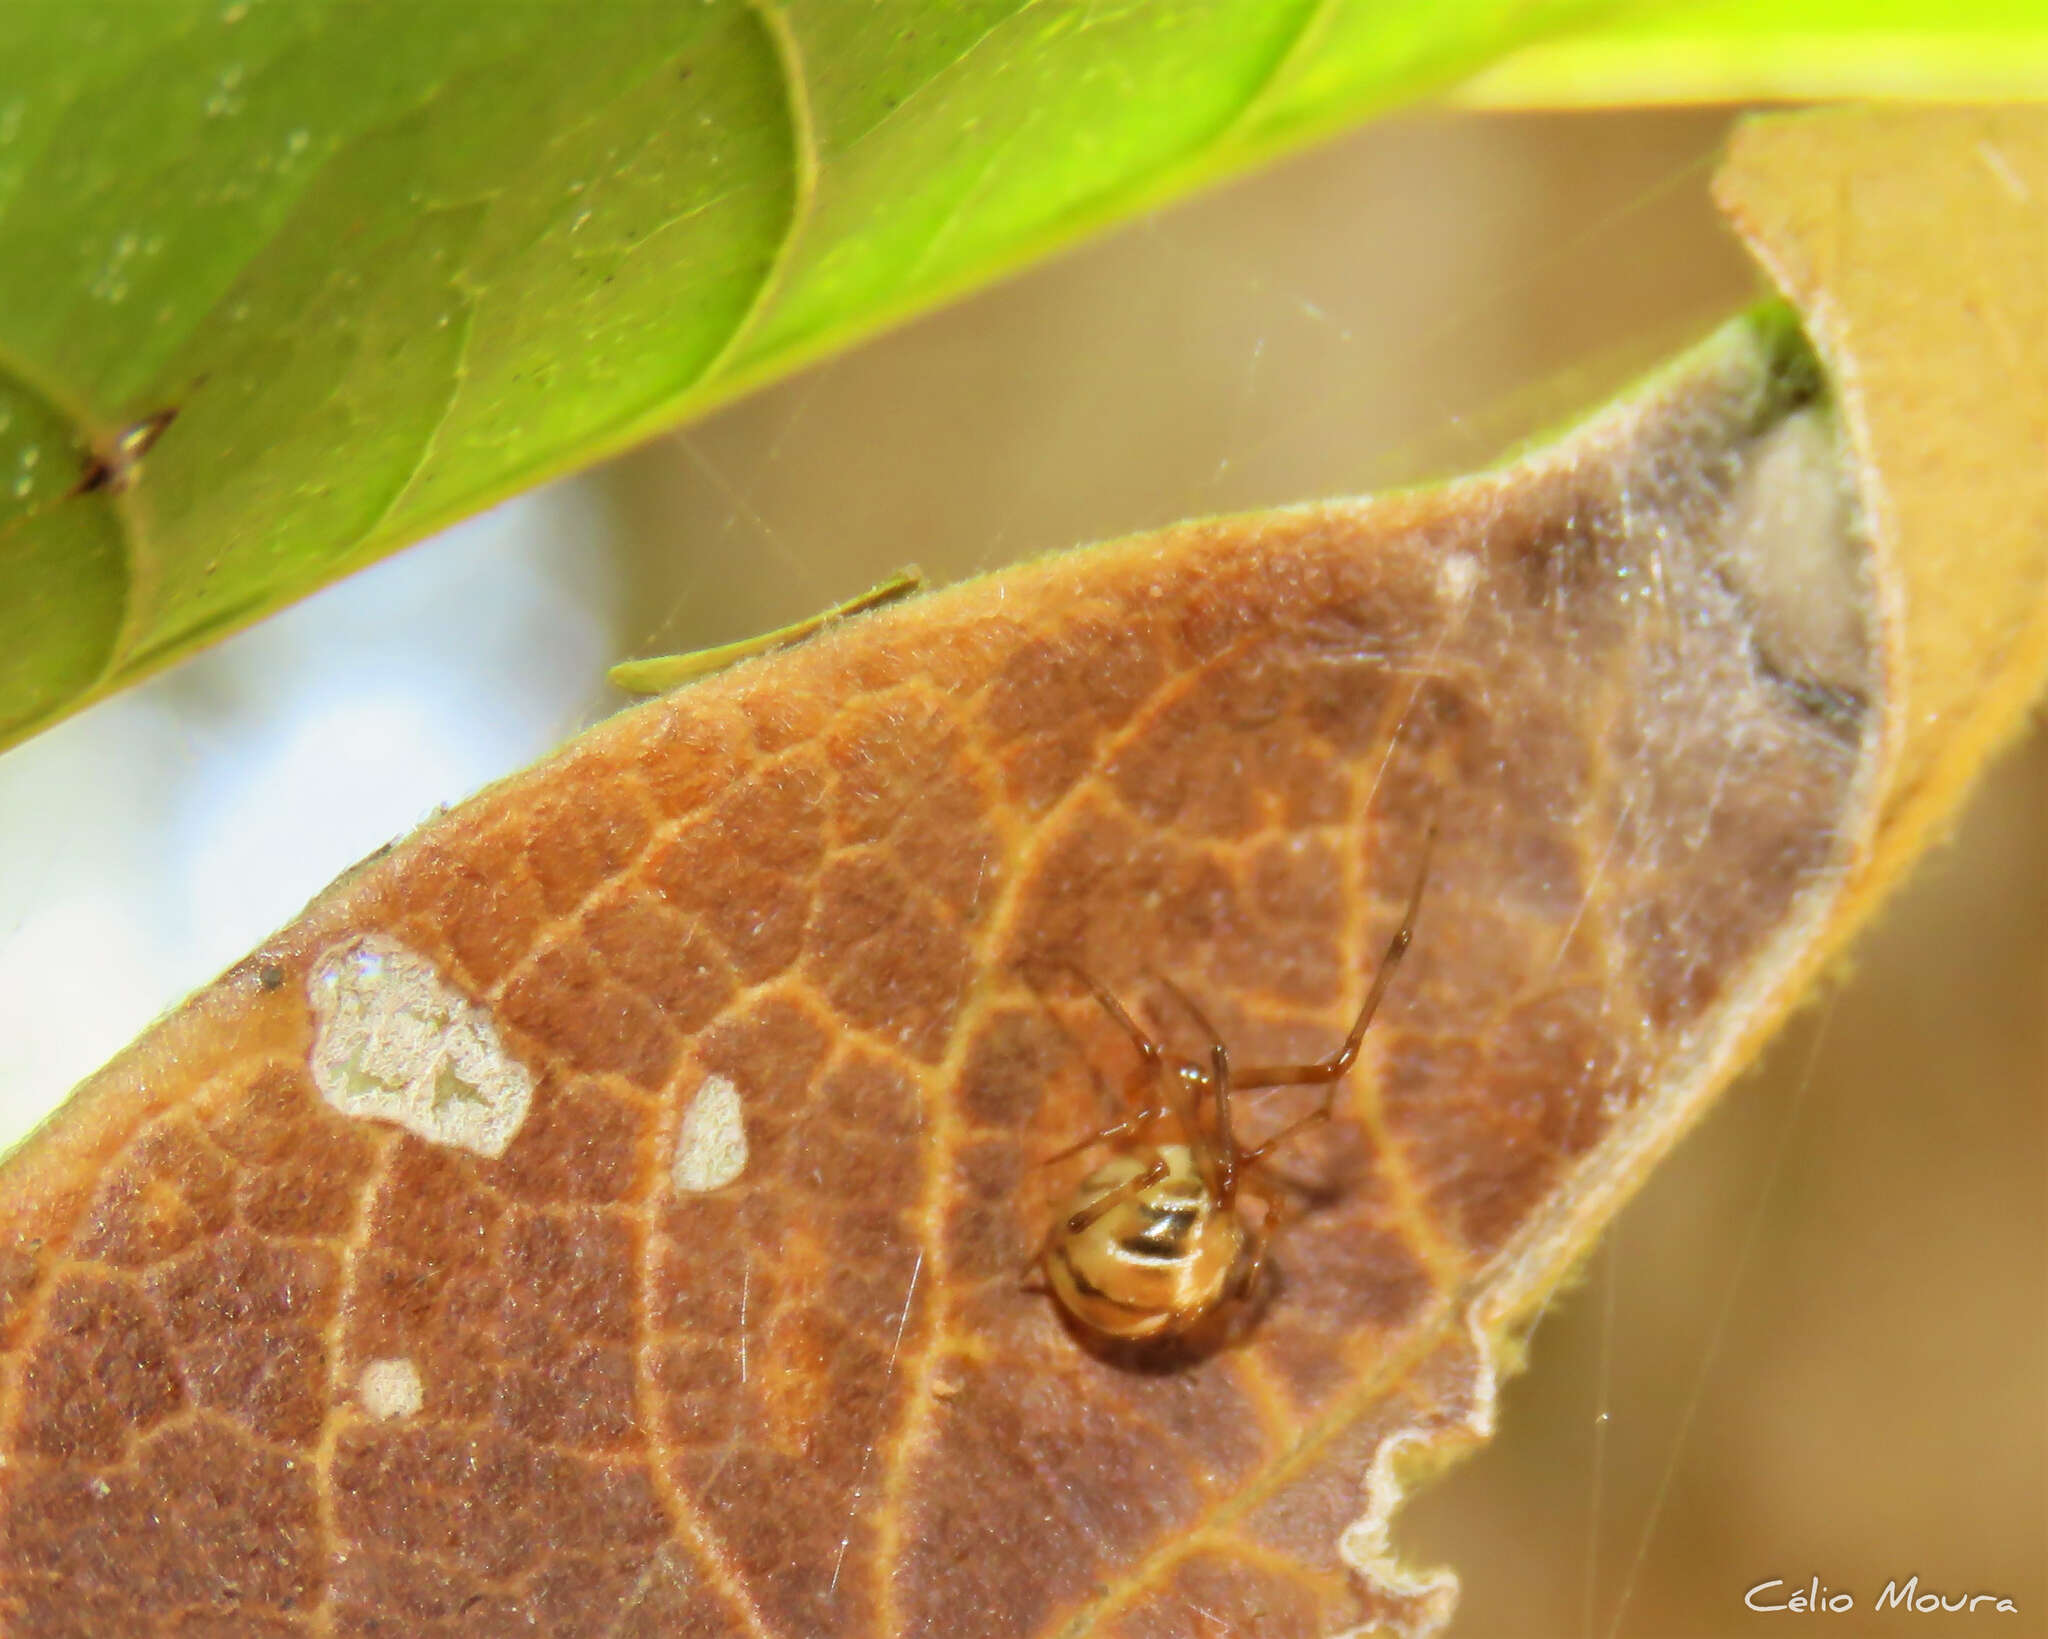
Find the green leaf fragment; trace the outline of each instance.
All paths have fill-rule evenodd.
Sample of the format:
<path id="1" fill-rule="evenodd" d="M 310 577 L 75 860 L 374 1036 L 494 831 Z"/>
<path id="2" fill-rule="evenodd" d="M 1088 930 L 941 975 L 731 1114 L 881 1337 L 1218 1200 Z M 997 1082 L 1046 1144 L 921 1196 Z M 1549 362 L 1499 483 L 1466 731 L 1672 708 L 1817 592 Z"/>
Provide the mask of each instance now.
<path id="1" fill-rule="evenodd" d="M 955 0 L 951 2 L 524 0 L 424 7 L 388 0 L 71 0 L 7 8 L 0 25 L 0 378 L 16 419 L 0 458 L 34 445 L 49 463 L 28 508 L 0 516 L 0 740 L 18 736 L 407 541 L 544 477 L 581 465 L 1057 244 L 1588 19 L 1614 27 L 1633 12 L 1591 0 Z M 173 411 L 177 417 L 114 493 L 82 482 L 128 429 Z"/>
<path id="2" fill-rule="evenodd" d="M 653 695 L 723 670 L 742 661 L 801 642 L 825 627 L 848 616 L 902 599 L 922 589 L 926 579 L 917 566 L 907 566 L 866 591 L 834 607 L 764 634 L 703 650 L 625 662 L 611 668 L 607 677 L 614 686 L 629 693 Z"/>

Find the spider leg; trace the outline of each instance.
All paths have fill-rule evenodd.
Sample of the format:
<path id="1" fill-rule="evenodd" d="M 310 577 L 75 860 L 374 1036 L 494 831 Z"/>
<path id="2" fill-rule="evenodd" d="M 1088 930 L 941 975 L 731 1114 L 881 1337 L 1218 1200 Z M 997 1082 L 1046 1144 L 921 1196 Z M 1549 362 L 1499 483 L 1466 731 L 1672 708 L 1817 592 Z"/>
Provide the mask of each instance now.
<path id="1" fill-rule="evenodd" d="M 1291 1085 L 1324 1084 L 1328 1086 L 1320 1116 L 1327 1116 L 1334 1101 L 1337 1081 L 1354 1065 L 1363 1040 L 1399 964 L 1411 944 L 1413 927 L 1429 872 L 1438 827 L 1433 821 L 1425 837 L 1423 857 L 1401 922 L 1385 950 L 1365 1000 L 1343 1044 L 1327 1058 L 1307 1065 L 1256 1066 L 1239 1072 L 1231 1081 L 1234 1090 Z"/>
<path id="2" fill-rule="evenodd" d="M 1219 1137 L 1227 1141 L 1229 1132 L 1227 1097 L 1233 1085 L 1227 1049 L 1218 1030 L 1203 1011 L 1188 994 L 1169 977 L 1162 973 L 1152 972 L 1149 976 L 1170 994 L 1198 1025 L 1210 1043 L 1211 1077 L 1216 1089 L 1218 1104 Z"/>
<path id="3" fill-rule="evenodd" d="M 1043 1270 L 1044 1262 L 1052 1242 L 1051 1231 L 1041 1237 L 1037 1247 L 1017 1275 L 1018 1289 L 1027 1292 L 1042 1292 L 1050 1289 L 1044 1282 Z M 1033 1284 L 1034 1276 L 1038 1277 L 1038 1285 Z"/>
<path id="4" fill-rule="evenodd" d="M 1062 958 L 1047 958 L 1047 965 L 1063 970 L 1088 989 L 1102 1009 L 1125 1031 L 1140 1054 L 1142 1064 L 1127 1084 L 1126 1099 L 1135 1098 L 1140 1084 L 1148 1081 L 1157 1087 L 1159 1073 L 1165 1062 L 1165 1052 L 1126 1011 L 1112 993 L 1076 964 Z M 1150 1102 L 1144 1103 L 1132 1113 L 1043 1158 L 1042 1164 L 1054 1164 L 1099 1143 L 1141 1134 L 1170 1111 L 1168 1106 L 1155 1095 Z M 1101 1078 L 1091 1067 L 1090 1072 L 1101 1090 Z"/>
<path id="5" fill-rule="evenodd" d="M 1073 1235 L 1083 1232 L 1124 1201 L 1135 1196 L 1167 1176 L 1169 1169 L 1164 1156 L 1156 1156 L 1146 1169 L 1108 1191 L 1085 1207 L 1069 1215 L 1065 1222 L 1065 1230 Z"/>
<path id="6" fill-rule="evenodd" d="M 1255 1229 L 1247 1227 L 1247 1252 L 1241 1268 L 1234 1277 L 1231 1295 L 1242 1298 L 1255 1290 L 1264 1267 L 1274 1233 L 1280 1222 L 1278 1203 L 1269 1191 L 1259 1190 L 1258 1197 L 1266 1207 L 1266 1213 Z"/>
<path id="7" fill-rule="evenodd" d="M 1234 1201 L 1237 1188 L 1237 1172 L 1241 1161 L 1232 1126 L 1229 1101 L 1234 1085 L 1227 1050 L 1216 1027 L 1192 998 L 1168 976 L 1157 972 L 1149 975 L 1170 994 L 1203 1031 L 1210 1043 L 1210 1067 L 1206 1082 L 1213 1096 L 1215 1139 L 1213 1154 L 1207 1157 L 1207 1181 L 1222 1206 L 1228 1208 Z M 1199 1122 L 1190 1122 L 1190 1133 L 1198 1131 Z M 1197 1091 L 1194 1102 L 1199 1116 L 1200 1095 Z"/>
<path id="8" fill-rule="evenodd" d="M 1151 1038 L 1107 988 L 1072 962 L 1056 958 L 1052 964 L 1067 972 L 1086 988 L 1109 1017 L 1123 1029 L 1143 1059 L 1147 1068 L 1155 1071 L 1166 1062 L 1164 1048 Z"/>
<path id="9" fill-rule="evenodd" d="M 1294 1213 L 1284 1197 L 1271 1187 L 1269 1179 L 1258 1191 L 1258 1196 L 1265 1208 L 1265 1215 L 1260 1226 L 1261 1246 L 1268 1242 L 1293 1219 Z"/>
<path id="10" fill-rule="evenodd" d="M 1176 1002 L 1196 1023 L 1213 1046 L 1220 1043 L 1220 1034 L 1209 1018 L 1185 990 L 1164 973 L 1147 969 L 1147 976 L 1170 994 Z"/>
<path id="11" fill-rule="evenodd" d="M 1051 1288 L 1045 1282 L 1045 1265 L 1058 1236 L 1061 1220 L 1055 1219 L 1039 1238 L 1027 1261 L 1018 1273 L 1018 1287 L 1026 1291 L 1047 1291 Z M 1032 1284 L 1035 1275 L 1041 1283 L 1035 1289 Z"/>
<path id="12" fill-rule="evenodd" d="M 1166 1052 L 1110 993 L 1110 987 L 1066 960 L 1058 965 L 1084 984 L 1105 1013 L 1118 1023 L 1145 1063 L 1132 1084 L 1148 1079 L 1156 1085 Z M 1168 1111 L 1164 1103 L 1152 1102 L 1113 1124 L 1047 1156 L 1047 1163 L 1062 1162 L 1091 1145 L 1142 1133 Z"/>
<path id="13" fill-rule="evenodd" d="M 1043 1158 L 1040 1165 L 1049 1165 L 1068 1159 L 1093 1145 L 1129 1135 L 1139 1134 L 1168 1113 L 1168 1108 L 1162 1104 L 1146 1106 L 1125 1119 L 1097 1131 Z"/>
<path id="14" fill-rule="evenodd" d="M 1253 1165 L 1292 1136 L 1311 1124 L 1328 1119 L 1333 1111 L 1336 1082 L 1331 1082 L 1321 1103 L 1314 1109 L 1282 1128 L 1256 1147 L 1241 1153 L 1237 1159 L 1242 1166 Z"/>

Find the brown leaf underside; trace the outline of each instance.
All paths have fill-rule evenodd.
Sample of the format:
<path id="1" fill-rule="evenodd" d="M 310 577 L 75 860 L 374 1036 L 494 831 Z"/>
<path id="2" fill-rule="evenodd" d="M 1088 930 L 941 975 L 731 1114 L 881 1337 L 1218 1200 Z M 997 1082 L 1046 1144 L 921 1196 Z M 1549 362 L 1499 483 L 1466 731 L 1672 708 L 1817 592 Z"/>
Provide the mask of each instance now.
<path id="1" fill-rule="evenodd" d="M 365 866 L 116 1065 L 10 1168 L 0 1418 L 5 1454 L 0 1608 L 8 1635 L 1182 1635 L 1305 1635 L 1439 1611 L 1444 1588 L 1363 1577 L 1365 1477 L 1391 1443 L 1484 1421 L 1492 1373 L 1469 1325 L 1672 1083 L 1711 1056 L 1728 995 L 1832 885 L 1867 739 L 1869 642 L 1794 655 L 1728 562 L 1767 449 L 1793 426 L 1747 330 L 1643 402 L 1517 470 L 1438 493 L 1207 524 L 1051 560 L 931 598 L 624 714 Z M 1027 983 L 1031 958 L 1068 956 L 1136 1003 L 1176 979 L 1247 1055 L 1315 1057 L 1339 1036 L 1396 917 L 1431 813 L 1442 830 L 1415 946 L 1332 1125 L 1291 1154 L 1299 1215 L 1278 1244 L 1279 1289 L 1242 1344 L 1170 1370 L 1139 1370 L 1089 1350 L 1018 1277 L 1074 1169 L 1035 1161 L 1105 1119 L 1131 1050 L 1069 982 Z M 309 984 L 325 953 L 371 931 L 398 942 L 484 1011 L 534 1082 L 530 1113 L 496 1160 L 335 1110 L 314 1086 Z M 708 1076 L 737 1088 L 749 1152 L 737 1182 L 696 1194 L 670 1181 L 681 1116 Z M 1180 1049 L 1199 1047 L 1179 1014 L 1152 1011 Z M 371 1386 L 410 1371 L 419 1406 Z"/>

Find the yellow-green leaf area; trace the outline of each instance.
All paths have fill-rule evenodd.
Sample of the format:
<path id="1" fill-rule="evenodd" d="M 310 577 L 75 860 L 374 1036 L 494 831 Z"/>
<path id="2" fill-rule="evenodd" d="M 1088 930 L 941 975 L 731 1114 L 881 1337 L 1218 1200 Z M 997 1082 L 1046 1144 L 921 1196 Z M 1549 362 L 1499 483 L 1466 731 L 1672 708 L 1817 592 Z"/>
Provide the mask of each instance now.
<path id="1" fill-rule="evenodd" d="M 1631 102 L 1728 102 L 1876 97 L 1938 101 L 2037 99 L 2048 86 L 2048 12 L 2034 0 L 1959 0 L 1936 8 L 1923 0 L 1697 0 L 1685 5 L 1623 9 L 1595 27 L 1518 52 L 1459 89 L 1458 100 L 1477 106 L 1600 106 Z"/>
<path id="2" fill-rule="evenodd" d="M 28 496 L 0 498 L 0 737 L 13 738 L 424 532 L 547 475 L 573 467 L 1108 220 L 1385 103 L 1426 90 L 1593 8 L 1579 0 L 1396 6 L 1268 0 L 845 5 L 538 1 L 420 7 L 383 0 L 79 0 L 9 8 L 0 23 L 0 373 L 17 415 L 0 459 L 33 445 L 46 463 Z M 160 439 L 115 482 L 101 469 L 127 430 L 170 415 Z"/>

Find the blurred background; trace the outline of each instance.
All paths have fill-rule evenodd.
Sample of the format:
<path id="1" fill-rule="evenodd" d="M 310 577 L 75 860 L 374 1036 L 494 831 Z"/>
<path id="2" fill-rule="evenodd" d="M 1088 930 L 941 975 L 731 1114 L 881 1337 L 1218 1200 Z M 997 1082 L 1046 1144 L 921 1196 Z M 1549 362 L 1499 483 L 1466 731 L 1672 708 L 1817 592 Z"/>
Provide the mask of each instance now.
<path id="1" fill-rule="evenodd" d="M 1603 396 L 1744 304 L 1759 281 L 1708 205 L 1706 179 L 1730 115 L 1713 112 L 1432 118 L 1391 123 L 1121 232 L 583 476 L 526 497 L 418 547 L 0 758 L 0 1144 L 14 1140 L 147 1022 L 275 928 L 351 861 L 624 703 L 602 681 L 613 659 L 724 642 L 813 613 L 913 560 L 943 582 L 1043 552 L 1197 515 L 1401 485 L 1475 466 Z M 1418 1560 L 1454 1562 L 1466 1581 L 1458 1635 L 1711 1635 L 1769 1626 L 1742 1594 L 1767 1578 L 1854 1592 L 1859 1612 L 1829 1632 L 2048 1634 L 2048 731 L 2037 713 L 2031 737 L 1999 760 L 1958 830 L 1861 943 L 1848 981 L 1805 1013 L 1650 1183 L 1536 1333 L 1530 1370 L 1507 1387 L 1500 1438 L 1410 1507 L 1396 1536 Z M 1922 1589 L 2007 1595 L 2019 1617 L 1873 1616 L 1884 1583 L 1918 1574 Z"/>

